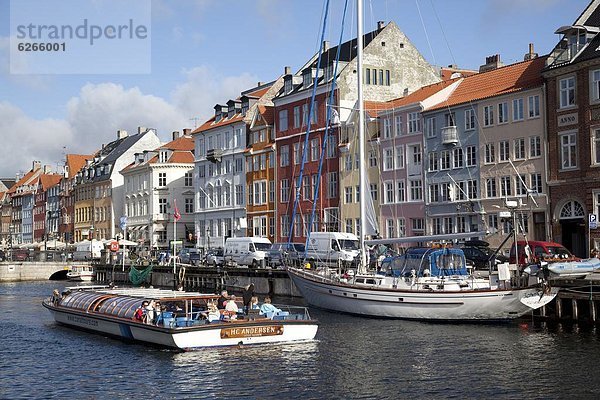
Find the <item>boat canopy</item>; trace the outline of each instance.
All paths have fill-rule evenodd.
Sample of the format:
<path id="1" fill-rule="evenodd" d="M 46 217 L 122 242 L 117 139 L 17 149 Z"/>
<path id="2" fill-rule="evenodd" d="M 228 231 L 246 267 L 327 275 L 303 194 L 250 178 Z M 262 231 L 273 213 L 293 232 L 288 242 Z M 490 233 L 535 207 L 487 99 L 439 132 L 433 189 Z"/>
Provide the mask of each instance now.
<path id="1" fill-rule="evenodd" d="M 144 300 L 158 300 L 164 305 L 177 303 L 181 303 L 184 309 L 191 310 L 192 302 L 206 305 L 207 301 L 216 299 L 218 296 L 214 295 L 195 293 L 186 293 L 162 290 L 154 290 L 144 289 L 144 291 L 139 290 L 119 289 L 109 289 L 92 291 L 86 290 L 67 290 L 59 304 L 63 307 L 75 309 L 86 312 L 95 312 L 116 317 L 131 319 Z"/>
<path id="2" fill-rule="evenodd" d="M 462 250 L 458 248 L 409 248 L 405 254 L 384 259 L 382 263 L 382 273 L 395 276 L 411 276 L 413 269 L 416 276 L 430 275 L 435 276 L 468 275 L 464 254 Z"/>

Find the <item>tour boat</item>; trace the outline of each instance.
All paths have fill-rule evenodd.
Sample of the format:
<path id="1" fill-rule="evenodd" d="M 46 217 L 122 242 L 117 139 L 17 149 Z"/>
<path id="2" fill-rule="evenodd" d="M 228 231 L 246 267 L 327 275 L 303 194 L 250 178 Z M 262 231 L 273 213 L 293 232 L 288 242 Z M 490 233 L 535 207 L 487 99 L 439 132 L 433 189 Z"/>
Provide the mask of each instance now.
<path id="1" fill-rule="evenodd" d="M 61 295 L 56 289 L 53 296 L 43 301 L 43 306 L 51 312 L 56 322 L 72 327 L 136 342 L 142 342 L 169 348 L 184 350 L 190 350 L 207 347 L 264 344 L 313 340 L 317 331 L 317 322 L 311 318 L 306 307 L 279 306 L 282 311 L 271 315 L 225 315 L 221 318 L 208 323 L 208 305 L 216 301 L 218 296 L 210 294 L 153 289 L 112 288 L 95 286 L 87 287 L 68 287 Z M 154 311 L 154 319 L 145 321 L 136 319 L 136 310 L 141 307 L 143 301 L 159 301 L 162 307 L 160 311 Z"/>
<path id="2" fill-rule="evenodd" d="M 77 266 L 73 265 L 67 274 L 67 279 L 70 281 L 79 281 L 88 282 L 92 281 L 95 277 L 94 267 L 87 265 L 83 265 Z"/>

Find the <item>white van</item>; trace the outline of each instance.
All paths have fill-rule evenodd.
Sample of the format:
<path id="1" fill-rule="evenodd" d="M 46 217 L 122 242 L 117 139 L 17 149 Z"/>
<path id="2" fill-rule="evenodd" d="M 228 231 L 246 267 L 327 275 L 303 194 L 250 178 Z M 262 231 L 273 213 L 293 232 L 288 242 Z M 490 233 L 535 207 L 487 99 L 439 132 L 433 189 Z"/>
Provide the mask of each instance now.
<path id="1" fill-rule="evenodd" d="M 261 266 L 262 260 L 265 260 L 267 250 L 271 248 L 271 243 L 269 239 L 260 237 L 234 237 L 225 239 L 224 258 L 226 263 L 232 261 L 239 265 L 251 265 L 255 267 Z"/>
<path id="2" fill-rule="evenodd" d="M 92 240 L 91 244 L 89 240 L 87 240 L 85 240 L 76 244 L 76 249 L 73 254 L 73 260 L 78 261 L 82 261 L 101 258 L 101 252 L 104 248 L 104 242 L 97 240 Z"/>
<path id="3" fill-rule="evenodd" d="M 350 233 L 334 232 L 314 232 L 309 236 L 307 251 L 307 259 L 312 262 L 320 265 L 327 264 L 325 265 L 337 266 L 339 262 L 346 265 L 351 265 L 359 254 L 359 238 L 355 235 Z"/>

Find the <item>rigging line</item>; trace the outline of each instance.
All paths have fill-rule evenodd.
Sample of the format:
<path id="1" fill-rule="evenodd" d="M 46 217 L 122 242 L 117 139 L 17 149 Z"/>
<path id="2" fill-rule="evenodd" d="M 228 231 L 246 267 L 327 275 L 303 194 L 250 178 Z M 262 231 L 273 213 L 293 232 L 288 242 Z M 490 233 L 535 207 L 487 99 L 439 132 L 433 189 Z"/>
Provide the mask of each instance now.
<path id="1" fill-rule="evenodd" d="M 422 24 L 428 46 L 432 56 L 434 66 L 435 65 L 437 64 L 435 56 L 426 27 L 424 23 L 423 17 L 421 11 L 418 0 L 414 0 L 417 8 L 421 23 Z"/>
<path id="2" fill-rule="evenodd" d="M 317 176 L 317 182 L 319 182 L 321 178 L 324 156 L 327 150 L 327 144 L 329 140 L 329 130 L 331 122 L 331 115 L 332 109 L 327 106 L 334 102 L 334 98 L 337 75 L 337 71 L 339 63 L 339 58 L 341 50 L 341 46 L 343 38 L 343 34 L 348 1 L 346 0 L 343 13 L 339 42 L 336 53 L 336 62 L 333 73 L 333 78 L 330 93 L 329 100 L 326 105 L 326 121 L 325 131 L 321 145 L 321 151 Z M 314 200 L 310 217 L 310 221 L 306 237 L 305 252 L 305 257 L 307 252 L 309 237 L 311 232 L 315 214 L 317 201 L 319 197 L 319 184 L 315 185 L 313 198 Z M 338 184 L 339 186 L 341 180 L 338 175 Z M 339 187 L 338 185 L 338 192 L 340 192 Z M 339 125 L 341 128 L 341 123 Z"/>
<path id="3" fill-rule="evenodd" d="M 316 72 L 313 82 L 313 86 L 309 111 L 306 134 L 302 156 L 302 162 L 297 182 L 299 187 L 301 185 L 303 176 L 307 150 L 309 143 L 309 137 L 313 112 L 314 112 L 314 106 L 319 76 L 318 72 Z M 326 0 L 320 44 L 323 42 L 327 24 L 327 20 L 329 9 L 329 0 Z M 294 224 L 296 214 L 299 203 L 299 193 L 297 191 L 292 212 L 292 218 L 291 223 Z M 317 65 L 317 70 L 321 67 L 322 51 L 323 47 L 319 46 Z M 291 244 L 293 235 L 291 231 L 287 242 Z"/>

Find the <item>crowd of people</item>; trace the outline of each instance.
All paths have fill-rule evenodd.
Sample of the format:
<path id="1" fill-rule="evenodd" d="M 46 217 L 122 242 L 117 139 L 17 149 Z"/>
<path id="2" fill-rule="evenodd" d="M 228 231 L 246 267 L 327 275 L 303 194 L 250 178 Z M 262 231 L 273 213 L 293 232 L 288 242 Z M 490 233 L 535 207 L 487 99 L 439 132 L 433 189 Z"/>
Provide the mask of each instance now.
<path id="1" fill-rule="evenodd" d="M 271 303 L 270 297 L 265 297 L 263 303 L 259 305 L 259 300 L 254 291 L 254 285 L 250 284 L 244 290 L 241 300 L 242 307 L 238 306 L 239 298 L 234 295 L 229 295 L 228 290 L 222 290 L 219 298 L 215 301 L 208 301 L 205 306 L 200 310 L 195 311 L 199 318 L 211 322 L 224 319 L 235 320 L 241 315 L 259 314 L 269 317 L 274 314 L 283 311 Z M 184 310 L 175 304 L 161 305 L 159 300 L 150 299 L 152 300 L 143 300 L 134 313 L 133 319 L 142 323 L 149 324 L 158 324 L 165 312 L 177 313 Z"/>

